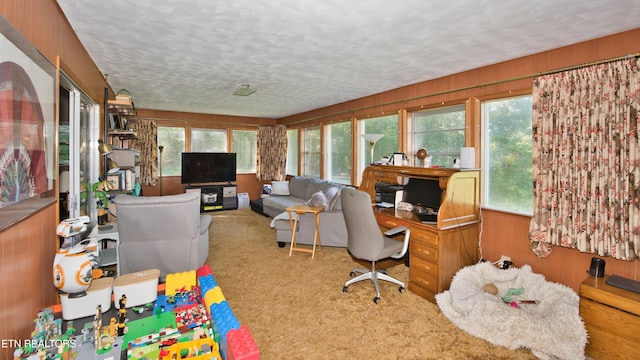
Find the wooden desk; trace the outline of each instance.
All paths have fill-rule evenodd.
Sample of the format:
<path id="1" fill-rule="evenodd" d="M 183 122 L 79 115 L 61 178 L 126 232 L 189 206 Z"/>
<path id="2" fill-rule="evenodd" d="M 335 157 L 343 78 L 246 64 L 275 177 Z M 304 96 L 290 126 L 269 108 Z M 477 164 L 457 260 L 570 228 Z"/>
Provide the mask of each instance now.
<path id="1" fill-rule="evenodd" d="M 312 259 L 314 258 L 316 246 L 317 244 L 321 252 L 321 244 L 318 225 L 319 225 L 319 214 L 324 210 L 323 206 L 296 205 L 287 208 L 286 210 L 289 214 L 289 219 L 292 230 L 292 236 L 289 256 L 291 256 L 293 251 L 308 252 L 312 252 Z M 301 248 L 296 246 L 296 231 L 299 218 L 299 214 L 303 214 L 306 213 L 312 213 L 314 216 L 315 229 L 312 249 Z"/>
<path id="2" fill-rule="evenodd" d="M 402 225 L 407 226 L 411 231 L 409 254 L 409 282 L 408 289 L 428 300 L 435 303 L 435 295 L 449 288 L 452 278 L 459 269 L 477 262 L 478 258 L 479 226 L 479 170 L 439 169 L 383 165 L 381 166 L 370 166 L 365 169 L 360 189 L 368 192 L 375 199 L 375 182 L 397 183 L 405 178 L 414 178 L 437 180 L 442 191 L 442 199 L 437 219 L 437 224 L 424 224 L 411 212 L 389 209 L 375 208 L 374 212 L 378 223 L 381 227 L 387 229 Z"/>
<path id="3" fill-rule="evenodd" d="M 585 352 L 589 356 L 595 359 L 640 359 L 640 349 L 638 345 L 640 341 L 640 294 L 615 287 L 606 284 L 607 276 L 600 278 L 591 276 L 582 282 L 579 289 L 580 299 L 580 315 L 584 322 L 589 337 Z"/>

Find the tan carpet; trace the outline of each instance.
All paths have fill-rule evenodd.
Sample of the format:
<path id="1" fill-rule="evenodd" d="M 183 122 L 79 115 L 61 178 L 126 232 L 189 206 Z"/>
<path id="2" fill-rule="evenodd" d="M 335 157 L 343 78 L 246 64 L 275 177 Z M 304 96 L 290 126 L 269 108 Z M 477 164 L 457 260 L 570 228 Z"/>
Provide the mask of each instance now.
<path id="1" fill-rule="evenodd" d="M 375 294 L 372 282 L 362 282 L 352 285 L 347 293 L 343 293 L 342 288 L 352 269 L 359 266 L 348 254 L 346 249 L 325 247 L 311 260 L 311 254 L 296 252 L 289 258 L 289 248 L 278 248 L 275 239 L 275 231 L 269 227 L 270 220 L 248 209 L 209 213 L 213 218 L 210 230 L 210 250 L 208 261 L 217 282 L 240 324 L 248 326 L 259 347 L 262 359 L 536 359 L 529 350 L 510 351 L 474 337 L 455 327 L 439 310 L 437 306 L 408 291 L 399 293 L 397 285 L 381 282 L 381 299 L 377 305 L 372 301 Z M 407 283 L 409 269 L 402 264 L 389 269 L 389 274 Z"/>

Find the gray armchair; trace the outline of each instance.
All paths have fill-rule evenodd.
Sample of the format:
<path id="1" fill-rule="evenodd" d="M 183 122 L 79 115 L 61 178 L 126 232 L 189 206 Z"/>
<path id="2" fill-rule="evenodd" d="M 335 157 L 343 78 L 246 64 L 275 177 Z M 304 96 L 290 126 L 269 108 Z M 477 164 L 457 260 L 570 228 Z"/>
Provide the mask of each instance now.
<path id="1" fill-rule="evenodd" d="M 195 270 L 206 262 L 209 249 L 209 236 L 208 231 L 211 220 L 210 216 L 200 214 L 200 198 L 198 193 L 185 193 L 176 195 L 139 197 L 127 195 L 118 195 L 115 199 L 119 238 L 118 252 L 119 258 L 119 275 L 131 273 L 149 269 L 159 269 L 161 280 L 164 280 L 167 274 Z"/>
<path id="2" fill-rule="evenodd" d="M 405 289 L 404 283 L 387 275 L 385 269 L 376 269 L 376 262 L 388 258 L 400 259 L 404 256 L 408 248 L 410 236 L 410 231 L 407 227 L 401 226 L 388 230 L 384 234 L 381 232 L 373 212 L 371 199 L 368 193 L 351 188 L 344 188 L 341 195 L 342 208 L 348 235 L 347 249 L 353 257 L 371 262 L 371 269 L 355 268 L 349 275 L 353 277 L 357 272 L 362 274 L 347 281 L 343 288 L 343 292 L 347 292 L 349 286 L 354 283 L 365 280 L 371 280 L 375 286 L 376 295 L 373 300 L 378 303 L 380 296 L 379 279 L 399 285 L 400 293 Z M 404 238 L 402 242 L 390 238 L 404 232 Z"/>

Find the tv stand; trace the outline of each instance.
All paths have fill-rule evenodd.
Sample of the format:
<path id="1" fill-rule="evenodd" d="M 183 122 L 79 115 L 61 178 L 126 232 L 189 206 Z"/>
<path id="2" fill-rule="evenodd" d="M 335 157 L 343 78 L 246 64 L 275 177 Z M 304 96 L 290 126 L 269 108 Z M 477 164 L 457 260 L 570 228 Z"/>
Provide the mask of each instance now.
<path id="1" fill-rule="evenodd" d="M 228 184 L 216 185 L 198 185 L 186 186 L 185 189 L 191 189 L 196 188 L 200 189 L 201 196 L 200 209 L 201 212 L 227 210 L 233 210 L 238 208 L 237 189 L 236 185 L 229 183 Z"/>

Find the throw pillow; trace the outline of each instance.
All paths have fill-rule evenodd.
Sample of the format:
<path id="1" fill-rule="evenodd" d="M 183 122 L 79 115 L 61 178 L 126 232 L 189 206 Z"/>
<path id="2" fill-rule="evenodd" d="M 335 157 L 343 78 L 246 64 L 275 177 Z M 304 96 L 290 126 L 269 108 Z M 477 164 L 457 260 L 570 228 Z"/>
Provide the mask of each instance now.
<path id="1" fill-rule="evenodd" d="M 324 206 L 327 210 L 329 203 L 326 196 L 323 191 L 319 191 L 315 193 L 311 196 L 311 197 L 306 203 L 311 206 Z"/>
<path id="2" fill-rule="evenodd" d="M 272 181 L 272 189 L 271 194 L 274 195 L 290 195 L 289 186 L 289 182 L 287 181 Z"/>
<path id="3" fill-rule="evenodd" d="M 327 205 L 325 206 L 325 210 L 329 210 L 329 211 L 333 209 L 334 201 L 334 200 L 339 192 L 339 188 L 337 187 L 331 187 L 322 191 L 324 194 L 327 200 Z"/>

